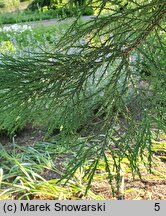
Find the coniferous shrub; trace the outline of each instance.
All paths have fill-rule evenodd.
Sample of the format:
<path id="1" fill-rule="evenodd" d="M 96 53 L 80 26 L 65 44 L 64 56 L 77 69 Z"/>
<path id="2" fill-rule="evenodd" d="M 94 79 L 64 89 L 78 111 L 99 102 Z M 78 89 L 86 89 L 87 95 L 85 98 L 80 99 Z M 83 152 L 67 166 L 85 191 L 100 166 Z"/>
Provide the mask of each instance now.
<path id="1" fill-rule="evenodd" d="M 126 157 L 129 161 L 133 174 L 137 173 L 141 177 L 138 162 L 141 158 L 143 162 L 146 156 L 145 166 L 150 170 L 152 162 L 152 140 L 158 137 L 160 131 L 166 132 L 166 99 L 165 78 L 166 64 L 165 60 L 166 34 L 165 30 L 166 12 L 166 6 L 163 0 L 140 1 L 135 2 L 130 0 L 126 6 L 117 2 L 99 1 L 98 14 L 93 20 L 78 25 L 78 18 L 56 45 L 52 52 L 34 53 L 31 57 L 17 58 L 6 56 L 1 57 L 0 70 L 0 126 L 12 133 L 19 127 L 23 126 L 28 122 L 41 123 L 47 126 L 50 133 L 56 128 L 60 128 L 64 136 L 75 133 L 81 129 L 85 130 L 83 135 L 87 137 L 86 142 L 80 143 L 76 157 L 69 164 L 67 177 L 69 180 L 74 173 L 86 160 L 90 161 L 88 172 L 89 187 L 100 160 L 104 158 L 106 171 L 111 184 L 112 183 L 115 171 L 117 184 L 119 188 L 121 172 L 121 161 Z M 113 157 L 114 165 L 112 170 L 109 163 L 109 157 Z M 102 11 L 107 9 L 107 14 L 102 16 Z"/>

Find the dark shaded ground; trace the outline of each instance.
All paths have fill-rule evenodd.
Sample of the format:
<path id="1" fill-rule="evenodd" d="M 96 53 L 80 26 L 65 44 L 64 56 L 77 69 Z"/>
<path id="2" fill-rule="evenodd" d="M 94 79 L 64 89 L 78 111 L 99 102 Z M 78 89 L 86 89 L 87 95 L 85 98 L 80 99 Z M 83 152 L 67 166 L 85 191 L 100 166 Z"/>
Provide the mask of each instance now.
<path id="1" fill-rule="evenodd" d="M 13 136 L 9 136 L 6 132 L 2 131 L 0 134 L 0 143 L 4 145 L 9 145 L 13 143 L 14 142 L 21 145 L 28 146 L 32 146 L 39 141 L 44 141 L 44 136 L 46 132 L 47 131 L 42 128 L 34 128 L 29 124 L 24 128 L 16 133 L 17 134 Z"/>

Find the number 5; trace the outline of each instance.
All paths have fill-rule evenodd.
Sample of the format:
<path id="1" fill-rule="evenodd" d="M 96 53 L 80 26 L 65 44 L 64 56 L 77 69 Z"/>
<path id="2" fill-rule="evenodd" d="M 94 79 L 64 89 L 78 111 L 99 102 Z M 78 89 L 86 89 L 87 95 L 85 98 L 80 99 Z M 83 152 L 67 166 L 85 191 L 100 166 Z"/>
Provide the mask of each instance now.
<path id="1" fill-rule="evenodd" d="M 155 203 L 155 208 L 154 209 L 155 211 L 159 211 L 160 209 L 160 203 Z"/>

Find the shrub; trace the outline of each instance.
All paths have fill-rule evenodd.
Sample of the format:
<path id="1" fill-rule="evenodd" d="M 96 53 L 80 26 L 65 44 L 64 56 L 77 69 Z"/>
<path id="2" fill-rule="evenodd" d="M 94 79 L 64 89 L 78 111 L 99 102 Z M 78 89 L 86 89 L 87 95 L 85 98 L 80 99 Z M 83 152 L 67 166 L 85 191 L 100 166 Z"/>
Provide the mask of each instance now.
<path id="1" fill-rule="evenodd" d="M 36 0 L 32 1 L 32 2 L 28 7 L 28 9 L 33 11 L 38 10 L 38 9 L 46 6 L 49 7 L 51 6 L 51 0 Z"/>
<path id="2" fill-rule="evenodd" d="M 86 15 L 89 16 L 94 14 L 93 8 L 89 6 L 85 7 L 84 6 L 82 13 L 82 15 Z"/>

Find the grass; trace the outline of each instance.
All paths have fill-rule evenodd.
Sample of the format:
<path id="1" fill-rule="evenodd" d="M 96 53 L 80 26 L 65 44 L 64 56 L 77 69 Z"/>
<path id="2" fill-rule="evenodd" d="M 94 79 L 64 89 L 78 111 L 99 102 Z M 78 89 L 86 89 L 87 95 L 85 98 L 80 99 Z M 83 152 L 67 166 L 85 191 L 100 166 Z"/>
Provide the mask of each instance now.
<path id="1" fill-rule="evenodd" d="M 78 169 L 72 178 L 64 185 L 66 178 L 59 182 L 59 180 L 64 173 L 65 169 L 72 158 L 76 156 L 74 151 L 67 147 L 66 142 L 58 142 L 53 144 L 46 142 L 40 142 L 33 146 L 22 146 L 15 144 L 14 146 L 10 145 L 7 147 L 0 146 L 0 160 L 1 164 L 0 173 L 0 199 L 20 199 L 18 200 L 27 199 L 57 199 L 61 200 L 70 199 L 92 199 L 96 200 L 109 199 L 114 199 L 111 192 L 111 188 L 108 182 L 107 176 L 105 169 L 104 161 L 102 159 L 99 164 L 93 180 L 91 188 L 85 196 L 87 184 L 87 179 L 86 172 L 89 168 L 90 161 L 86 161 L 85 166 Z M 140 196 L 143 192 L 141 188 L 133 186 L 134 182 L 141 184 L 147 184 L 158 185 L 165 181 L 166 175 L 165 168 L 165 164 L 161 161 L 159 156 L 154 156 L 159 152 L 166 152 L 166 145 L 161 142 L 157 148 L 155 141 L 153 145 L 154 151 L 152 173 L 148 174 L 146 167 L 144 166 L 144 162 L 140 160 L 139 165 L 142 175 L 142 180 L 140 181 L 137 176 L 132 177 L 131 171 L 128 160 L 124 158 L 122 163 L 121 184 L 120 192 L 117 196 L 123 198 L 133 196 L 132 199 L 140 199 Z M 110 155 L 109 160 L 110 167 L 112 166 L 113 160 Z M 114 178 L 116 178 L 116 173 L 113 173 Z M 149 189 L 146 190 L 147 194 Z"/>
<path id="2" fill-rule="evenodd" d="M 0 14 L 0 24 L 10 24 L 26 22 L 35 21 L 51 19 L 58 18 L 66 17 L 70 17 L 74 15 L 72 12 L 66 9 L 67 10 L 60 9 L 56 9 L 58 10 L 50 10 L 42 12 L 40 11 L 19 11 L 3 13 Z"/>
<path id="3" fill-rule="evenodd" d="M 56 166 L 59 165 L 53 162 L 66 153 L 66 149 L 62 146 L 58 146 L 49 144 L 49 150 L 48 147 L 48 143 L 40 143 L 34 147 L 20 147 L 19 145 L 15 145 L 15 150 L 6 151 L 1 145 L 0 149 L 2 165 L 1 172 L 1 188 L 0 199 L 3 199 L 5 197 L 17 199 L 34 199 L 38 198 L 61 199 L 78 199 L 77 194 L 84 194 L 86 185 L 81 182 L 79 178 L 75 175 L 74 179 L 69 181 L 65 187 L 62 187 L 63 183 L 58 184 L 58 178 L 48 179 L 48 172 L 50 172 L 52 176 L 60 175 L 61 177 L 62 173 Z M 96 195 L 90 190 L 85 198 L 92 199 L 101 199 L 104 197 Z M 66 161 L 64 159 L 62 162 L 63 166 L 65 166 Z"/>

